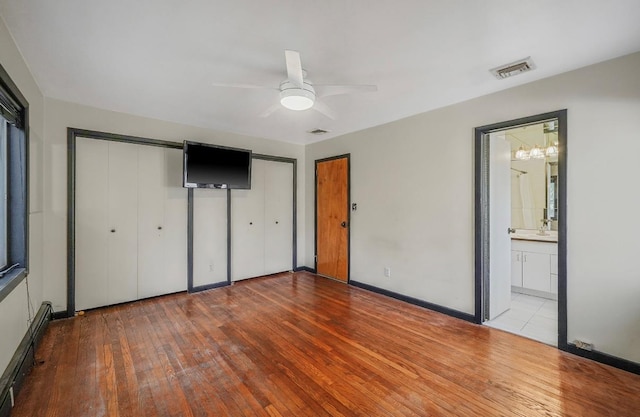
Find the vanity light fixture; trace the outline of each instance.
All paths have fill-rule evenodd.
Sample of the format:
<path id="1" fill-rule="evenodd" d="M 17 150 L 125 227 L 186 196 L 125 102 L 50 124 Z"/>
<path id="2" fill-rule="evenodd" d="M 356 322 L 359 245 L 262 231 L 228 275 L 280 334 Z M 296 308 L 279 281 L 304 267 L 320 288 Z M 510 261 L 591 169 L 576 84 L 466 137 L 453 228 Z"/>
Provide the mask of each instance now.
<path id="1" fill-rule="evenodd" d="M 530 153 L 530 157 L 536 159 L 541 159 L 545 158 L 545 151 L 536 144 L 531 150 Z"/>
<path id="2" fill-rule="evenodd" d="M 556 156 L 558 153 L 557 143 L 553 144 L 550 144 L 545 150 L 545 156 L 548 157 Z"/>
<path id="3" fill-rule="evenodd" d="M 521 145 L 519 149 L 515 152 L 515 158 L 519 160 L 529 160 L 531 156 L 530 157 L 530 152 L 524 149 L 525 148 Z"/>

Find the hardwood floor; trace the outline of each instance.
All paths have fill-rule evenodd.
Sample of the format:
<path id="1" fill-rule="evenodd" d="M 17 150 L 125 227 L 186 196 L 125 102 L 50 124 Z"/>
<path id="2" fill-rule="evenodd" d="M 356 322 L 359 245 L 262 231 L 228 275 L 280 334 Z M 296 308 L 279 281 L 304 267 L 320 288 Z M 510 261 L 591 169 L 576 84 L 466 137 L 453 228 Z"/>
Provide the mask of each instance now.
<path id="1" fill-rule="evenodd" d="M 476 325 L 307 273 L 295 273 L 244 281 L 231 286 L 190 295 L 178 294 L 86 312 L 85 316 L 52 322 L 36 355 L 40 362 L 28 376 L 11 416 L 353 416 L 557 416 L 640 416 L 640 376 L 580 358 L 539 343 L 484 326 Z"/>

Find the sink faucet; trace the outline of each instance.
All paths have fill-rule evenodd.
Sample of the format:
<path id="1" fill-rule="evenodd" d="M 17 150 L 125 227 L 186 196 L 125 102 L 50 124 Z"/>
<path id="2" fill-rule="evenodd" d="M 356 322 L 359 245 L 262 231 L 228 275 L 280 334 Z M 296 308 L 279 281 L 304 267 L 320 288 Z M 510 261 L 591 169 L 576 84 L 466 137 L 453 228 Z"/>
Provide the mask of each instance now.
<path id="1" fill-rule="evenodd" d="M 541 219 L 541 226 L 540 226 L 538 234 L 541 235 L 547 235 L 548 225 L 549 225 L 551 220 L 549 219 Z"/>

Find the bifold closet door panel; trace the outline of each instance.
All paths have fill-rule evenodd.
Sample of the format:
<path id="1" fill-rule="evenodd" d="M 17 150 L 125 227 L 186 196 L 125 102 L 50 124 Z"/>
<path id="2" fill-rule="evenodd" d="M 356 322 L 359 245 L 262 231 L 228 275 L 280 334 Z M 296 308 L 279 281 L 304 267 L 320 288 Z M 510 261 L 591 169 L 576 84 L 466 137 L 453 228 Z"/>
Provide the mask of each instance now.
<path id="1" fill-rule="evenodd" d="M 265 182 L 265 257 L 264 274 L 271 274 L 279 272 L 292 270 L 293 238 L 293 164 L 273 161 L 266 161 L 264 174 Z"/>
<path id="2" fill-rule="evenodd" d="M 138 145 L 119 142 L 109 142 L 108 199 L 108 224 L 109 225 L 107 299 L 109 305 L 138 299 L 137 292 L 138 211 Z"/>
<path id="3" fill-rule="evenodd" d="M 107 292 L 108 272 L 108 251 L 110 235 L 108 217 L 108 187 L 109 149 L 107 141 L 96 140 L 83 138 L 76 138 L 76 175 L 75 186 L 76 190 L 75 211 L 75 298 L 77 310 L 81 310 L 103 306 L 108 304 Z"/>
<path id="4" fill-rule="evenodd" d="M 193 244 L 193 283 L 194 287 L 227 281 L 227 190 L 211 189 L 194 189 Z"/>
<path id="5" fill-rule="evenodd" d="M 182 168 L 183 155 L 182 150 L 165 148 L 164 153 L 165 163 L 164 182 L 165 186 L 164 191 L 164 254 L 163 258 L 165 271 L 162 289 L 164 294 L 180 291 L 186 291 L 187 287 L 187 227 L 188 205 L 188 191 L 182 185 L 183 166 Z"/>
<path id="6" fill-rule="evenodd" d="M 143 298 L 186 290 L 186 279 L 187 199 L 186 190 L 182 188 L 181 180 L 182 170 L 181 163 L 182 153 L 178 150 L 138 145 L 138 194 L 139 198 L 138 211 L 138 298 Z"/>
<path id="7" fill-rule="evenodd" d="M 138 262 L 138 298 L 145 298 L 161 294 L 161 283 L 164 279 L 163 251 L 164 233 L 164 191 L 165 169 L 164 152 L 163 148 L 148 146 L 146 150 L 143 146 L 138 146 L 138 196 L 139 200 L 138 207 L 138 246 L 137 250 Z"/>
<path id="8" fill-rule="evenodd" d="M 265 217 L 264 208 L 264 181 L 265 161 L 253 158 L 252 165 L 251 190 L 231 190 L 231 231 L 232 280 L 239 280 L 264 275 L 264 238 L 265 228 L 264 221 Z"/>

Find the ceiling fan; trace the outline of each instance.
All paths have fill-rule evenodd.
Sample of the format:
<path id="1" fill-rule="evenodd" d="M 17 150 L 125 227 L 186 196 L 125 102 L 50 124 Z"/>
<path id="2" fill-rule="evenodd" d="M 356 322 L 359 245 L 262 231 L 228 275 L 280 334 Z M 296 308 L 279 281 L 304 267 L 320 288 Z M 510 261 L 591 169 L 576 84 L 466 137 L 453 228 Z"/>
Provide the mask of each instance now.
<path id="1" fill-rule="evenodd" d="M 277 110 L 282 106 L 288 109 L 298 111 L 306 110 L 312 108 L 334 120 L 335 116 L 329 107 L 325 104 L 317 99 L 323 97 L 360 92 L 373 92 L 377 91 L 377 85 L 314 85 L 311 81 L 306 78 L 307 73 L 302 67 L 300 55 L 299 51 L 289 50 L 285 50 L 285 57 L 287 73 L 287 79 L 281 82 L 278 88 L 248 84 L 233 84 L 213 83 L 212 85 L 218 87 L 222 87 L 260 89 L 269 89 L 279 91 L 280 102 L 270 107 L 259 116 L 263 117 L 267 117 Z"/>

